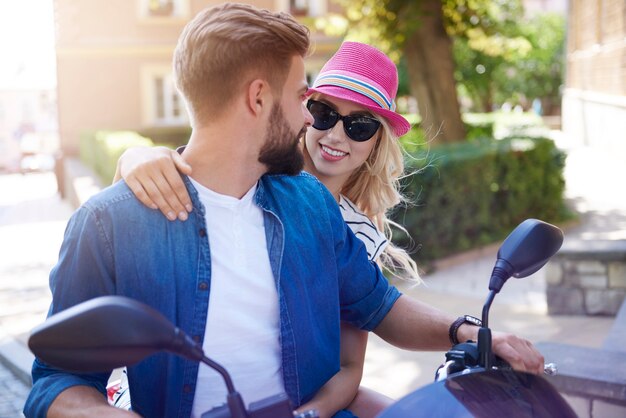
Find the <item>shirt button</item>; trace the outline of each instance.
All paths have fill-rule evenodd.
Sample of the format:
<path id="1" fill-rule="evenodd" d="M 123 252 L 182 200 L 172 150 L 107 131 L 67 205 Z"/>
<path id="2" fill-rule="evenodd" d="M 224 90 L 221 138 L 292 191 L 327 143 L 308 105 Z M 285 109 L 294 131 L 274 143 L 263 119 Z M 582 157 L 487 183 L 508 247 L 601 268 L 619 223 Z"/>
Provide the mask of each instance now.
<path id="1" fill-rule="evenodd" d="M 205 237 L 207 234 L 205 229 L 203 228 L 199 230 L 199 233 L 200 237 Z"/>
<path id="2" fill-rule="evenodd" d="M 208 289 L 208 285 L 207 282 L 200 282 L 198 286 L 199 290 L 206 290 Z"/>
<path id="3" fill-rule="evenodd" d="M 183 386 L 183 389 L 184 393 L 190 393 L 192 389 L 191 390 L 191 385 L 187 384 Z"/>

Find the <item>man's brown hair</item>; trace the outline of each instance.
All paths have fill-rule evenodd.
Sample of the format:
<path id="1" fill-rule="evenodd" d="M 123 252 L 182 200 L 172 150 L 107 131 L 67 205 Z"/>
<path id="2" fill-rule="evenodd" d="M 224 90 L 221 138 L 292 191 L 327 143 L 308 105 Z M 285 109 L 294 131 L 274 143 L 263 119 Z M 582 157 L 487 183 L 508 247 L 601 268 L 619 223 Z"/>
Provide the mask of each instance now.
<path id="1" fill-rule="evenodd" d="M 259 78 L 267 80 L 274 92 L 280 94 L 290 69 L 292 57 L 297 55 L 306 56 L 309 46 L 309 30 L 286 13 L 277 13 L 247 5 L 235 3 L 227 3 L 205 9 L 186 25 L 178 41 L 174 54 L 173 62 L 176 86 L 186 99 L 193 123 L 219 116 L 236 96 L 245 87 L 247 82 Z"/>

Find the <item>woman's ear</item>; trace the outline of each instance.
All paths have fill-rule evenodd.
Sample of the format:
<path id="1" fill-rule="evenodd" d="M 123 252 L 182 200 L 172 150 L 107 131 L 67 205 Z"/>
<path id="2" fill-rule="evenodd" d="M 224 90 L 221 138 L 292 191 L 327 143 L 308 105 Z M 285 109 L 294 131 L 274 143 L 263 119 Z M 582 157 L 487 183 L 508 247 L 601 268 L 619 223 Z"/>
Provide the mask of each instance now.
<path id="1" fill-rule="evenodd" d="M 259 79 L 254 79 L 249 85 L 247 90 L 246 103 L 248 109 L 254 116 L 262 114 L 264 110 L 271 108 L 271 103 L 272 97 L 269 85 L 265 80 Z"/>

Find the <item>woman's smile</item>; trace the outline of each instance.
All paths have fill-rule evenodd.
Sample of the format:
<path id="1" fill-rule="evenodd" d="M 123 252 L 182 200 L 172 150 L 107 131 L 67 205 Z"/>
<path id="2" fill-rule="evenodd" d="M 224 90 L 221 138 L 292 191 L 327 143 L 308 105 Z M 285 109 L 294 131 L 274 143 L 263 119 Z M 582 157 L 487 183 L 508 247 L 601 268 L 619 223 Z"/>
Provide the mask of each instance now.
<path id="1" fill-rule="evenodd" d="M 320 153 L 322 157 L 326 160 L 331 162 L 338 161 L 342 159 L 349 154 L 347 152 L 341 151 L 323 144 L 319 144 L 320 146 Z"/>

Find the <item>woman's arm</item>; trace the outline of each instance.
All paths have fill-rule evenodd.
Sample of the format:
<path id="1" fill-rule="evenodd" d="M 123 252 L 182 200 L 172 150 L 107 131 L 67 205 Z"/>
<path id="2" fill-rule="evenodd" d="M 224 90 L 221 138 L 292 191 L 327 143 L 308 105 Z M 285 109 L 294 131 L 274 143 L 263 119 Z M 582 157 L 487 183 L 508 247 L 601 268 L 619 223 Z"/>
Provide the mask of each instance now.
<path id="1" fill-rule="evenodd" d="M 110 406 L 103 395 L 93 388 L 85 386 L 73 386 L 62 392 L 59 395 L 50 406 L 47 416 L 50 418 L 92 417 L 99 416 L 126 418 L 139 417 L 137 414 Z"/>
<path id="2" fill-rule="evenodd" d="M 348 407 L 354 399 L 357 393 L 362 376 L 368 333 L 360 330 L 351 325 L 342 323 L 340 338 L 341 344 L 340 358 L 341 366 L 340 371 L 333 376 L 318 392 L 313 399 L 300 407 L 297 412 L 302 412 L 310 409 L 314 409 L 318 410 L 320 418 L 330 418 L 337 412 Z"/>
<path id="3" fill-rule="evenodd" d="M 393 403 L 395 400 L 380 393 L 360 386 L 358 392 L 355 398 L 349 406 L 348 409 L 351 413 L 360 418 L 374 418 Z"/>
<path id="4" fill-rule="evenodd" d="M 121 156 L 117 164 L 114 182 L 124 179 L 131 190 L 143 204 L 154 209 L 158 209 L 170 220 L 179 219 L 183 221 L 187 219 L 187 213 L 192 211 L 192 203 L 180 174 L 190 175 L 192 170 L 190 165 L 186 163 L 179 153 L 166 147 L 133 147 L 126 150 Z"/>
<path id="5" fill-rule="evenodd" d="M 379 336 L 389 343 L 401 348 L 411 350 L 423 350 L 436 351 L 449 349 L 450 345 L 448 333 L 449 327 L 455 318 L 431 306 L 403 294 L 396 302 L 374 331 Z M 509 363 L 515 370 L 537 374 L 543 374 L 544 358 L 531 342 L 511 334 L 493 331 L 492 336 L 492 345 L 494 353 Z M 478 326 L 463 324 L 458 329 L 458 341 L 477 340 Z"/>

